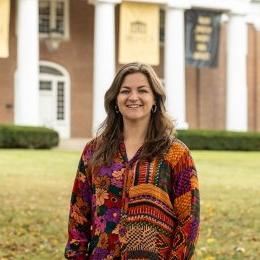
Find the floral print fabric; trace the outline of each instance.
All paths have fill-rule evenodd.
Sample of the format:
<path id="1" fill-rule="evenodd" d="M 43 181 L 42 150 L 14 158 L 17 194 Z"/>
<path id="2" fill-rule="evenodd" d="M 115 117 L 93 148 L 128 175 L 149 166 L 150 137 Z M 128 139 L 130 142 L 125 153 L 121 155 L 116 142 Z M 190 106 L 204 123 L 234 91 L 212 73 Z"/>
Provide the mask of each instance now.
<path id="1" fill-rule="evenodd" d="M 196 170 L 187 147 L 176 139 L 163 159 L 156 158 L 152 161 L 139 161 L 139 155 L 142 148 L 140 148 L 132 159 L 128 162 L 124 145 L 122 142 L 110 166 L 91 167 L 87 164 L 95 150 L 95 142 L 93 141 L 86 145 L 80 160 L 72 192 L 68 231 L 69 236 L 65 251 L 65 257 L 71 259 L 188 259 L 192 256 L 198 235 L 199 219 L 199 200 Z"/>

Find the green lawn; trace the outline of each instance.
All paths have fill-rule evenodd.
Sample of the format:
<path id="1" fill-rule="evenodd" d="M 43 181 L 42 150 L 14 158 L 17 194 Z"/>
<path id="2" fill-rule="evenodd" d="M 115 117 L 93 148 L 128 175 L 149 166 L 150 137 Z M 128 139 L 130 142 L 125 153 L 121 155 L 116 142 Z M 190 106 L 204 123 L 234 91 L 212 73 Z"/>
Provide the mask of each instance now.
<path id="1" fill-rule="evenodd" d="M 0 150 L 0 260 L 7 259 L 62 259 L 64 246 L 66 241 L 67 217 L 70 194 L 80 152 L 68 152 L 55 150 L 49 151 L 14 150 Z M 202 208 L 201 221 L 201 232 L 197 250 L 197 259 L 205 259 L 209 260 L 218 259 L 260 259 L 260 153 L 248 152 L 214 152 L 194 151 L 193 154 L 198 168 L 201 192 L 201 204 Z"/>

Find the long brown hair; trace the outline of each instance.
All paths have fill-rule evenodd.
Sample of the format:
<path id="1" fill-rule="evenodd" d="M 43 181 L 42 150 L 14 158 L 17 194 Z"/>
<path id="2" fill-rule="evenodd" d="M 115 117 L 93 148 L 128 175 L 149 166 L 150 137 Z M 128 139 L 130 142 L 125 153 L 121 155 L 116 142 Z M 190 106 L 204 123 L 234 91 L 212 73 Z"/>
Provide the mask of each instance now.
<path id="1" fill-rule="evenodd" d="M 148 126 L 147 133 L 141 154 L 140 155 L 141 159 L 150 159 L 156 156 L 162 155 L 169 146 L 171 141 L 171 136 L 174 130 L 173 121 L 167 116 L 165 106 L 166 95 L 163 86 L 155 72 L 151 66 L 146 64 L 133 62 L 125 65 L 119 69 L 110 87 L 105 94 L 104 104 L 107 115 L 106 118 L 99 128 L 97 136 L 98 149 L 95 152 L 92 161 L 94 165 L 106 164 L 110 164 L 110 163 L 117 152 L 119 144 L 123 131 L 123 121 L 122 116 L 116 108 L 116 100 L 122 84 L 126 75 L 137 73 L 142 73 L 146 76 L 155 98 L 157 108 L 155 112 L 151 112 L 151 118 Z"/>

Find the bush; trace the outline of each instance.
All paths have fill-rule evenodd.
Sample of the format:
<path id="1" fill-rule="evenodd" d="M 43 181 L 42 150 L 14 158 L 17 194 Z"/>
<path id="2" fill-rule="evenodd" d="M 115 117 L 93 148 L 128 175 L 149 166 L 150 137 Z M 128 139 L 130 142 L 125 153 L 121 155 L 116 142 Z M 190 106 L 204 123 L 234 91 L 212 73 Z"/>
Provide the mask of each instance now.
<path id="1" fill-rule="evenodd" d="M 176 136 L 187 145 L 190 149 L 199 150 L 231 150 L 252 151 L 260 151 L 260 133 L 250 132 L 239 132 L 223 131 L 201 130 L 178 130 Z"/>
<path id="2" fill-rule="evenodd" d="M 0 148 L 37 148 L 35 149 L 42 148 L 49 148 L 57 146 L 59 142 L 59 136 L 57 132 L 51 129 L 43 127 L 20 126 L 10 125 L 0 125 Z"/>

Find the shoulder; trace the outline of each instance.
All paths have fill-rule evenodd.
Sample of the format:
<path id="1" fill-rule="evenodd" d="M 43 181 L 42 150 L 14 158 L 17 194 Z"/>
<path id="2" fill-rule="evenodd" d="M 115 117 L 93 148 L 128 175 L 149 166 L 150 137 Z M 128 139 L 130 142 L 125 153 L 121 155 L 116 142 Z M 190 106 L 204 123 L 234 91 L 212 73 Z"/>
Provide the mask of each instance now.
<path id="1" fill-rule="evenodd" d="M 90 160 L 92 158 L 93 154 L 98 148 L 100 145 L 102 141 L 101 137 L 96 137 L 92 139 L 87 142 L 83 150 L 82 155 L 83 160 L 86 161 Z"/>
<path id="2" fill-rule="evenodd" d="M 183 142 L 176 138 L 173 138 L 169 147 L 164 156 L 164 159 L 173 167 L 176 165 L 184 158 L 190 157 L 190 151 L 189 149 Z"/>

